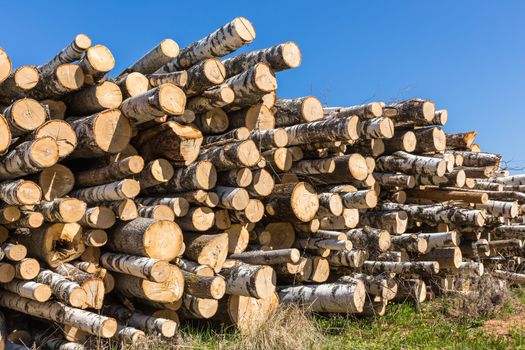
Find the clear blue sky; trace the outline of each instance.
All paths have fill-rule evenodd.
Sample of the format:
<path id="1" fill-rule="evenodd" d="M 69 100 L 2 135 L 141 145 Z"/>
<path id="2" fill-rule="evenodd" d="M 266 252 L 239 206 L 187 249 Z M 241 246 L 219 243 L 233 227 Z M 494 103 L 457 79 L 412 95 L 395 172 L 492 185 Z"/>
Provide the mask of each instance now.
<path id="1" fill-rule="evenodd" d="M 90 35 L 94 43 L 104 44 L 111 49 L 117 60 L 115 74 L 164 38 L 173 38 L 182 47 L 202 37 L 237 16 L 245 16 L 254 24 L 258 37 L 247 49 L 263 48 L 285 41 L 296 41 L 302 50 L 303 62 L 299 68 L 278 74 L 278 94 L 283 97 L 314 95 L 329 105 L 352 105 L 374 100 L 387 102 L 403 98 L 420 97 L 434 100 L 439 108 L 449 109 L 447 131 L 456 132 L 474 129 L 478 131 L 477 141 L 484 150 L 501 153 L 515 167 L 525 167 L 525 23 L 525 1 L 246 1 L 24 1 L 3 2 L 2 30 L 0 34 L 0 44 L 12 59 L 14 66 L 43 63 L 81 32 Z"/>

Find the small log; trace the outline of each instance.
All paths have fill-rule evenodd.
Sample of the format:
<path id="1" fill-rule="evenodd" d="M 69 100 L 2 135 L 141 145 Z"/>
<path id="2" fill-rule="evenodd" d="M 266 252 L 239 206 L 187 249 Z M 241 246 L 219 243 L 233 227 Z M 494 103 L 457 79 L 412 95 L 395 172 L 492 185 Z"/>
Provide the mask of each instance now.
<path id="1" fill-rule="evenodd" d="M 23 259 L 27 256 L 27 249 L 24 245 L 20 244 L 12 243 L 3 243 L 0 247 L 4 255 L 4 257 L 11 261 L 17 262 L 22 260 Z"/>
<path id="2" fill-rule="evenodd" d="M 299 250 L 293 248 L 291 249 L 281 249 L 266 251 L 261 250 L 257 250 L 246 252 L 239 253 L 230 255 L 230 259 L 238 260 L 248 264 L 257 265 L 271 265 L 292 263 L 294 264 L 299 262 L 300 258 L 300 254 Z"/>
<path id="3" fill-rule="evenodd" d="M 285 127 L 289 138 L 288 145 L 291 146 L 311 143 L 314 142 L 350 141 L 357 140 L 359 136 L 357 130 L 358 118 L 354 116 L 353 117 L 334 119 L 336 118 L 329 118 L 292 126 Z"/>
<path id="4" fill-rule="evenodd" d="M 220 57 L 224 56 L 232 52 L 255 39 L 255 31 L 251 23 L 246 18 L 238 17 L 224 25 L 206 37 L 189 45 L 181 50 L 179 55 L 171 61 L 159 69 L 159 71 L 173 71 L 185 69 L 207 58 Z"/>
<path id="5" fill-rule="evenodd" d="M 172 320 L 146 315 L 135 311 L 135 312 L 129 310 L 123 307 L 116 305 L 110 305 L 104 309 L 105 313 L 114 317 L 123 323 L 146 332 L 156 334 L 169 338 L 174 336 L 179 324 Z"/>
<path id="6" fill-rule="evenodd" d="M 219 300 L 224 296 L 226 289 L 226 283 L 223 277 L 217 276 L 201 276 L 191 273 L 187 272 L 183 272 L 184 278 L 184 282 L 185 292 L 196 298 L 213 299 Z"/>
<path id="7" fill-rule="evenodd" d="M 147 77 L 142 74 L 138 72 L 131 72 L 120 77 L 115 80 L 115 82 L 121 90 L 123 100 L 135 96 L 142 94 L 148 91 L 149 86 L 149 82 Z"/>
<path id="8" fill-rule="evenodd" d="M 384 148 L 384 152 L 389 153 L 393 153 L 399 151 L 403 151 L 408 153 L 412 153 L 416 150 L 417 142 L 416 134 L 412 131 L 403 131 L 405 132 L 397 133 L 391 138 L 387 140 L 383 140 Z"/>
<path id="9" fill-rule="evenodd" d="M 274 219 L 289 219 L 294 217 L 303 222 L 309 221 L 313 219 L 319 207 L 319 201 L 313 187 L 307 183 L 299 182 L 300 183 L 290 184 L 276 185 L 272 194 L 268 197 L 264 197 L 266 212 Z"/>
<path id="10" fill-rule="evenodd" d="M 26 211 L 20 211 L 20 217 L 17 221 L 10 223 L 5 224 L 7 228 L 11 229 L 28 228 L 28 229 L 33 228 L 37 228 L 41 226 L 44 222 L 44 216 L 40 212 Z"/>
<path id="11" fill-rule="evenodd" d="M 364 226 L 379 227 L 383 228 L 389 232 L 396 234 L 401 234 L 406 232 L 408 221 L 408 217 L 406 212 L 402 211 L 391 211 L 387 212 L 380 211 L 376 212 L 370 212 L 362 213 L 359 218 L 360 224 Z"/>
<path id="12" fill-rule="evenodd" d="M 184 112 L 186 102 L 186 98 L 183 91 L 178 87 L 172 84 L 168 83 L 154 88 L 142 94 L 131 97 L 122 102 L 120 108 L 123 114 L 135 125 L 141 124 L 152 120 L 156 117 L 161 117 L 167 114 L 178 115 Z"/>
<path id="13" fill-rule="evenodd" d="M 187 166 L 193 163 L 199 155 L 200 147 L 202 140 L 202 133 L 196 128 L 192 126 L 180 124 L 174 121 L 169 121 L 165 123 L 142 132 L 138 136 L 134 138 L 133 143 L 135 147 L 140 150 L 141 155 L 145 161 L 150 161 L 155 159 L 164 158 L 177 164 Z"/>
<path id="14" fill-rule="evenodd" d="M 166 182 L 170 180 L 174 174 L 174 169 L 172 165 L 165 159 L 160 158 L 150 161 L 146 166 L 135 178 L 140 183 L 141 189 L 152 187 Z"/>
<path id="15" fill-rule="evenodd" d="M 12 281 L 15 277 L 15 269 L 11 264 L 5 263 L 0 262 L 0 283 L 8 283 Z"/>
<path id="16" fill-rule="evenodd" d="M 371 249 L 378 250 L 384 252 L 388 250 L 391 246 L 391 237 L 388 231 L 369 227 L 365 227 L 361 229 L 351 229 L 346 232 L 347 239 L 351 241 L 355 248 L 360 249 Z"/>
<path id="17" fill-rule="evenodd" d="M 40 302 L 45 302 L 49 300 L 52 294 L 51 288 L 48 285 L 32 281 L 15 280 L 8 283 L 2 285 L 3 288 L 22 297 L 26 298 Z"/>
<path id="18" fill-rule="evenodd" d="M 103 246 L 107 243 L 108 237 L 106 231 L 99 229 L 94 229 L 90 230 L 87 230 L 82 233 L 82 239 L 85 245 L 89 247 L 99 247 Z"/>
<path id="19" fill-rule="evenodd" d="M 376 162 L 378 170 L 384 172 L 402 172 L 409 175 L 420 174 L 424 174 L 442 176 L 446 173 L 446 163 L 444 160 L 424 156 L 414 155 L 404 152 L 396 152 L 392 155 L 379 157 Z"/>
<path id="20" fill-rule="evenodd" d="M 437 261 L 442 269 L 443 268 L 455 269 L 459 268 L 462 260 L 462 256 L 460 248 L 456 247 L 446 247 L 444 248 L 436 248 L 418 258 L 421 261 Z"/>
<path id="21" fill-rule="evenodd" d="M 194 261 L 201 265 L 206 265 L 212 267 L 216 273 L 221 270 L 226 259 L 228 248 L 228 234 L 223 234 L 209 235 L 201 234 L 185 233 L 184 237 L 186 248 L 184 255 L 185 257 Z"/>
<path id="22" fill-rule="evenodd" d="M 69 193 L 70 196 L 81 200 L 89 204 L 93 204 L 108 201 L 115 201 L 132 198 L 138 195 L 140 191 L 140 186 L 138 181 L 131 179 L 125 179 L 120 181 L 112 182 L 107 184 L 89 187 L 81 189 L 75 190 Z"/>
<path id="23" fill-rule="evenodd" d="M 161 283 L 154 282 L 127 274 L 113 273 L 115 280 L 115 289 L 126 297 L 135 297 L 162 303 L 172 303 L 181 298 L 183 293 L 184 278 L 179 268 L 173 265 L 168 265 L 168 269 L 170 273 L 168 279 Z"/>
<path id="24" fill-rule="evenodd" d="M 168 38 L 163 40 L 122 72 L 119 76 L 123 75 L 130 72 L 138 72 L 145 74 L 153 73 L 168 62 L 177 57 L 180 51 L 178 44 L 173 39 Z"/>
<path id="25" fill-rule="evenodd" d="M 427 248 L 428 250 L 436 248 L 458 246 L 459 240 L 458 235 L 456 231 L 450 231 L 446 232 L 424 233 L 418 233 L 418 237 L 427 240 Z"/>
<path id="26" fill-rule="evenodd" d="M 175 217 L 173 210 L 169 206 L 160 204 L 162 205 L 144 206 L 140 206 L 138 209 L 138 213 L 139 217 L 156 219 L 161 220 L 174 221 Z"/>
<path id="27" fill-rule="evenodd" d="M 276 99 L 273 110 L 276 122 L 276 126 L 281 127 L 291 126 L 297 124 L 311 122 L 323 118 L 323 111 L 321 102 L 316 98 L 312 96 L 306 96 L 293 99 Z"/>
<path id="28" fill-rule="evenodd" d="M 111 208 L 100 206 L 95 206 L 87 209 L 84 214 L 82 218 L 78 221 L 82 226 L 91 228 L 96 229 L 107 229 L 113 226 L 116 220 L 115 214 Z"/>
<path id="29" fill-rule="evenodd" d="M 228 105 L 228 109 L 236 108 L 239 109 L 243 107 L 250 106 L 261 102 L 262 96 L 277 89 L 277 82 L 274 74 L 268 64 L 259 62 L 249 69 L 239 74 L 225 80 L 224 83 L 232 89 L 235 95 L 233 102 Z"/>
<path id="30" fill-rule="evenodd" d="M 85 247 L 82 241 L 82 231 L 81 226 L 75 223 L 54 223 L 52 224 L 45 224 L 37 229 L 33 229 L 30 235 L 21 235 L 17 236 L 17 241 L 27 247 L 30 256 L 38 259 L 53 268 L 65 262 L 74 260 L 83 254 Z"/>
<path id="31" fill-rule="evenodd" d="M 58 222 L 73 223 L 78 221 L 82 218 L 86 211 L 87 207 L 86 203 L 75 198 L 57 198 L 52 201 L 46 202 L 42 202 L 35 208 L 42 213 L 46 222 Z"/>
<path id="32" fill-rule="evenodd" d="M 146 76 L 151 87 L 157 87 L 163 84 L 169 83 L 174 85 L 180 88 L 184 88 L 188 82 L 188 72 L 184 70 L 182 71 L 178 71 L 166 73 L 151 74 L 147 74 Z"/>
<path id="33" fill-rule="evenodd" d="M 257 237 L 256 241 L 263 246 L 270 247 L 273 249 L 286 249 L 291 248 L 296 237 L 296 233 L 294 227 L 291 223 L 287 222 L 275 222 L 273 221 L 264 226 L 260 225 L 256 226 L 255 230 Z"/>
<path id="34" fill-rule="evenodd" d="M 272 70 L 276 72 L 288 69 L 295 68 L 301 64 L 301 54 L 298 46 L 293 42 L 287 42 L 268 48 L 237 55 L 222 62 L 226 69 L 227 77 L 237 75 L 247 70 L 252 66 L 259 62 L 263 62 L 268 64 Z"/>
<path id="35" fill-rule="evenodd" d="M 354 284 L 346 283 L 329 283 L 318 285 L 314 285 L 292 286 L 280 288 L 278 292 L 281 302 L 285 303 L 295 303 L 303 305 L 307 305 L 315 312 L 353 313 L 358 313 L 362 312 L 365 301 L 365 288 L 363 282 L 358 281 Z"/>
<path id="36" fill-rule="evenodd" d="M 331 266 L 356 267 L 361 267 L 364 263 L 364 261 L 368 258 L 368 254 L 366 250 L 362 250 L 352 249 L 354 250 L 331 251 L 329 255 L 327 256 L 327 260 Z"/>
<path id="37" fill-rule="evenodd" d="M 101 309 L 103 305 L 104 293 L 104 285 L 102 280 L 96 276 L 83 271 L 70 264 L 65 263 L 55 268 L 54 271 L 74 282 L 78 283 L 86 293 L 86 304 L 85 306 L 96 309 Z"/>
<path id="38" fill-rule="evenodd" d="M 168 206 L 176 217 L 184 217 L 188 213 L 189 207 L 189 203 L 185 198 L 181 197 L 145 197 L 141 198 L 135 198 L 135 201 L 140 204 L 146 206 L 163 205 Z"/>
<path id="39" fill-rule="evenodd" d="M 511 219 L 517 217 L 520 212 L 520 207 L 517 202 L 513 202 L 490 200 L 486 200 L 488 202 L 480 204 L 476 204 L 476 209 L 485 209 L 488 214 L 492 215 Z M 472 195 L 476 195 L 478 193 L 471 193 Z"/>
<path id="40" fill-rule="evenodd" d="M 181 250 L 182 244 L 182 233 L 178 225 L 170 221 L 149 219 L 145 218 L 138 218 L 131 221 L 118 223 L 113 228 L 108 241 L 108 247 L 113 251 L 152 258 L 162 260 L 171 260 L 177 256 Z"/>
<path id="41" fill-rule="evenodd" d="M 250 135 L 250 131 L 245 127 L 239 127 L 239 128 L 231 130 L 227 132 L 220 135 L 211 135 L 203 137 L 203 142 L 202 147 L 206 148 L 218 146 L 227 144 L 232 142 L 239 141 L 244 141 L 248 139 Z"/>
<path id="42" fill-rule="evenodd" d="M 263 265 L 250 265 L 240 261 L 228 260 L 223 266 L 220 273 L 225 278 L 226 284 L 226 293 L 229 294 L 254 297 L 258 299 L 270 297 L 275 292 L 276 276 L 274 271 L 271 267 Z"/>
<path id="43" fill-rule="evenodd" d="M 392 273 L 399 274 L 414 274 L 426 276 L 436 274 L 439 272 L 439 263 L 436 261 L 417 261 L 405 262 L 383 261 L 365 261 L 362 267 L 362 270 L 367 273 L 374 274 Z"/>
<path id="44" fill-rule="evenodd" d="M 228 116 L 221 108 L 217 108 L 212 110 L 196 115 L 194 122 L 201 132 L 205 134 L 220 134 L 224 132 L 228 129 L 229 123 Z"/>
<path id="45" fill-rule="evenodd" d="M 11 151 L 6 154 L 0 161 L 0 180 L 5 180 L 17 178 L 26 175 L 38 172 L 45 168 L 52 166 L 58 161 L 58 147 L 56 142 L 50 137 L 44 137 L 42 138 L 25 142 L 19 145 Z"/>
<path id="46" fill-rule="evenodd" d="M 98 185 L 120 180 L 132 175 L 135 175 L 141 172 L 144 166 L 144 160 L 139 156 L 129 156 L 131 157 L 124 158 L 105 167 L 92 169 L 75 173 L 75 182 L 77 186 L 82 186 L 82 187 Z"/>
<path id="47" fill-rule="evenodd" d="M 353 246 L 351 241 L 344 239 L 344 240 L 319 237 L 313 237 L 309 238 L 305 238 L 297 239 L 294 244 L 296 248 L 313 250 L 318 249 L 328 249 L 332 251 L 348 250 L 352 249 Z"/>
<path id="48" fill-rule="evenodd" d="M 225 173 L 221 173 L 218 178 L 218 183 L 220 186 L 235 187 L 241 187 L 243 188 L 248 186 L 252 183 L 253 177 L 252 171 L 248 168 L 244 167 L 237 169 L 233 169 Z"/>
<path id="49" fill-rule="evenodd" d="M 47 99 L 60 98 L 66 94 L 80 89 L 84 83 L 84 74 L 80 67 L 75 64 L 66 63 L 59 65 L 51 71 L 41 74 L 40 78 L 36 86 L 29 91 L 26 96 L 39 100 Z"/>
<path id="50" fill-rule="evenodd" d="M 403 250 L 409 252 L 421 254 L 426 252 L 428 249 L 427 239 L 421 238 L 416 234 L 400 234 L 402 235 L 392 236 L 391 238 L 392 244 L 392 248 L 397 251 Z"/>
<path id="51" fill-rule="evenodd" d="M 43 303 L 24 298 L 9 292 L 1 292 L 0 304 L 1 306 L 33 316 L 51 320 L 58 323 L 65 324 L 76 327 L 90 334 L 107 338 L 111 338 L 116 332 L 117 328 L 117 324 L 114 319 L 98 315 L 94 313 L 67 306 L 57 302 L 50 301 Z"/>
<path id="52" fill-rule="evenodd" d="M 414 187 L 416 183 L 414 176 L 410 175 L 390 173 L 380 173 L 374 172 L 373 175 L 376 181 L 380 184 L 384 186 L 407 188 L 409 189 Z"/>
<path id="53" fill-rule="evenodd" d="M 86 87 L 69 95 L 64 99 L 67 105 L 67 115 L 82 116 L 95 114 L 104 110 L 118 108 L 122 102 L 122 94 L 121 90 L 117 84 L 109 81 L 105 81 Z"/>
<path id="54" fill-rule="evenodd" d="M 424 281 L 419 279 L 405 279 L 399 281 L 396 297 L 393 299 L 400 302 L 405 302 L 408 300 L 412 300 L 418 304 L 419 304 L 425 301 L 427 296 L 427 290 L 426 285 Z"/>
<path id="55" fill-rule="evenodd" d="M 350 209 L 363 209 L 374 208 L 377 204 L 378 200 L 378 196 L 376 192 L 372 190 L 360 190 L 362 191 L 348 192 L 342 192 L 341 196 L 344 207 Z"/>
<path id="56" fill-rule="evenodd" d="M 327 216 L 319 218 L 320 224 L 320 228 L 326 230 L 343 230 L 356 227 L 360 219 L 360 214 L 358 209 L 350 209 L 344 208 L 341 216 Z"/>
<path id="57" fill-rule="evenodd" d="M 234 101 L 235 95 L 234 91 L 229 86 L 225 84 L 221 84 L 221 85 L 211 88 L 203 92 L 200 96 L 194 97 L 188 100 L 186 107 L 196 113 L 202 113 L 211 110 L 215 108 L 221 108 L 228 105 Z"/>
<path id="58" fill-rule="evenodd" d="M 286 148 L 275 148 L 270 150 L 262 152 L 262 156 L 266 159 L 266 163 L 268 167 L 275 169 L 278 171 L 283 171 L 285 172 L 291 170 L 293 158 L 290 151 Z"/>
<path id="59" fill-rule="evenodd" d="M 275 128 L 277 129 L 265 130 L 255 130 L 250 134 L 250 138 L 260 147 L 264 149 L 268 149 L 276 147 L 276 148 L 285 147 L 288 142 L 288 135 L 283 128 Z"/>
<path id="60" fill-rule="evenodd" d="M 275 128 L 275 118 L 272 111 L 262 103 L 257 103 L 246 107 L 229 113 L 229 129 L 233 129 L 245 127 L 251 132 L 259 130 L 267 131 Z"/>
<path id="61" fill-rule="evenodd" d="M 1 89 L 0 96 L 4 103 L 8 103 L 12 100 L 20 98 L 37 85 L 40 78 L 40 74 L 35 66 L 21 66 L 7 76 L 0 85 Z"/>
<path id="62" fill-rule="evenodd" d="M 254 170 L 252 174 L 253 178 L 252 182 L 247 188 L 250 195 L 258 197 L 262 197 L 269 196 L 273 191 L 275 184 L 273 177 L 269 171 L 265 169 Z"/>
<path id="63" fill-rule="evenodd" d="M 489 204 L 488 196 L 484 193 L 478 193 L 458 191 L 450 190 L 428 189 L 421 190 L 413 189 L 405 192 L 409 198 L 422 199 L 428 199 L 436 202 L 457 201 L 463 201 L 468 203 L 485 204 Z"/>
<path id="64" fill-rule="evenodd" d="M 474 143 L 475 138 L 477 134 L 475 131 L 469 131 L 471 132 L 452 134 L 446 134 L 446 143 L 447 147 L 454 149 L 470 149 Z"/>
<path id="65" fill-rule="evenodd" d="M 201 152 L 198 158 L 201 161 L 210 161 L 218 171 L 223 171 L 230 170 L 234 168 L 245 167 L 252 167 L 257 163 L 260 157 L 260 154 L 254 142 L 250 140 L 232 143 L 224 146 L 225 147 L 215 147 L 206 149 Z"/>
<path id="66" fill-rule="evenodd" d="M 132 199 L 124 199 L 122 200 L 98 203 L 102 206 L 107 207 L 112 209 L 116 217 L 123 221 L 129 221 L 134 219 L 138 217 L 137 207 L 135 203 Z"/>
<path id="67" fill-rule="evenodd" d="M 108 153 L 117 153 L 123 151 L 126 146 L 129 142 L 131 137 L 131 127 L 128 120 L 123 116 L 119 110 L 114 109 L 110 109 L 93 115 L 75 119 L 67 119 L 75 131 L 78 139 L 78 144 L 71 156 L 75 158 L 91 158 L 95 156 L 102 156 Z"/>
<path id="68" fill-rule="evenodd" d="M 207 207 L 193 207 L 188 211 L 187 215 L 177 220 L 177 222 L 183 231 L 198 231 L 203 232 L 208 230 L 214 225 L 215 217 L 214 211 Z"/>
<path id="69" fill-rule="evenodd" d="M 62 275 L 49 270 L 42 269 L 35 279 L 36 282 L 48 285 L 51 289 L 54 296 L 59 300 L 67 304 L 77 308 L 85 307 L 87 299 L 87 295 L 86 292 L 78 283 L 71 281 Z"/>
<path id="70" fill-rule="evenodd" d="M 115 272 L 123 273 L 161 283 L 166 281 L 170 276 L 170 270 L 167 262 L 155 259 L 122 254 L 110 253 L 104 253 L 101 257 L 100 261 L 103 267 Z"/>
<path id="71" fill-rule="evenodd" d="M 4 202 L 9 205 L 33 205 L 40 202 L 42 196 L 42 192 L 39 186 L 35 183 L 31 181 L 21 180 L 16 180 L 12 181 L 5 181 L 0 183 L 0 199 Z"/>
<path id="72" fill-rule="evenodd" d="M 342 215 L 343 211 L 343 202 L 341 196 L 337 193 L 319 193 L 318 195 L 319 203 L 319 207 L 318 214 L 322 215 L 325 214 L 337 216 Z"/>
<path id="73" fill-rule="evenodd" d="M 58 163 L 50 167 L 43 169 L 38 175 L 37 183 L 42 190 L 43 199 L 47 201 L 51 201 L 57 198 L 61 198 L 68 194 L 74 187 L 75 180 L 73 172 L 66 166 Z"/>
<path id="74" fill-rule="evenodd" d="M 35 278 L 38 274 L 40 269 L 40 265 L 37 259 L 29 258 L 22 258 L 14 264 L 15 270 L 15 277 L 20 280 L 31 280 Z"/>
<path id="75" fill-rule="evenodd" d="M 21 211 L 15 206 L 9 206 L 5 205 L 0 208 L 0 224 L 6 225 L 7 224 L 13 223 L 20 219 L 21 215 Z M 2 236 L 4 236 L 4 232 L 2 229 Z M 7 234 L 6 237 L 7 239 Z"/>
<path id="76" fill-rule="evenodd" d="M 197 298 L 190 295 L 186 293 L 183 297 L 183 302 L 181 307 L 178 312 L 179 316 L 183 319 L 208 319 L 214 316 L 217 312 L 219 303 L 216 299 L 209 299 Z"/>
<path id="77" fill-rule="evenodd" d="M 187 96 L 194 96 L 200 94 L 210 87 L 223 83 L 226 75 L 225 68 L 221 61 L 215 58 L 207 58 L 187 69 L 187 83 L 184 87 L 184 90 Z"/>

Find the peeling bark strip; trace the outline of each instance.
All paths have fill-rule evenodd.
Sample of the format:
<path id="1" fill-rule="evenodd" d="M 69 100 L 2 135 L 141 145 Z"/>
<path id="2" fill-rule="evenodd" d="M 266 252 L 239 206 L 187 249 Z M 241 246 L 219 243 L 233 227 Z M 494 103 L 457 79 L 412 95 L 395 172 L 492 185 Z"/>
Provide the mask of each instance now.
<path id="1" fill-rule="evenodd" d="M 52 166 L 58 161 L 58 147 L 56 142 L 50 137 L 44 137 L 36 140 L 24 142 L 9 152 L 3 157 L 0 160 L 0 180 L 14 179 L 26 175 L 38 172 L 45 168 Z"/>
<path id="2" fill-rule="evenodd" d="M 173 84 L 167 83 L 159 86 L 139 95 L 131 97 L 122 102 L 120 109 L 128 119 L 135 124 L 141 124 L 153 120 L 157 117 L 162 117 L 167 114 L 178 115 L 182 114 L 185 110 L 186 98 L 184 92 L 179 88 Z"/>
<path id="3" fill-rule="evenodd" d="M 247 70 L 251 67 L 260 62 L 267 63 L 275 72 L 298 67 L 301 62 L 301 55 L 299 47 L 293 42 L 287 42 L 268 48 L 237 55 L 227 59 L 222 62 L 226 69 L 227 77 L 237 75 Z"/>
<path id="4" fill-rule="evenodd" d="M 260 299 L 269 297 L 275 292 L 276 276 L 274 271 L 271 267 L 263 265 L 251 265 L 238 261 L 227 261 L 220 272 L 220 274 L 226 279 L 226 293 L 229 294 L 252 297 Z"/>
<path id="5" fill-rule="evenodd" d="M 300 145 L 315 142 L 351 141 L 359 139 L 357 130 L 358 118 L 356 117 L 350 117 L 340 119 L 330 118 L 287 127 L 285 129 L 289 136 L 288 146 Z"/>
<path id="6" fill-rule="evenodd" d="M 317 312 L 355 313 L 363 312 L 363 308 L 365 301 L 365 288 L 362 281 L 358 281 L 354 284 L 344 283 L 329 283 L 318 285 L 307 285 L 291 287 L 284 287 L 278 291 L 281 302 L 286 303 L 296 303 L 311 307 L 312 311 Z"/>
<path id="7" fill-rule="evenodd" d="M 391 155 L 379 157 L 376 161 L 377 170 L 385 172 L 402 172 L 409 175 L 426 174 L 430 175 L 443 176 L 446 171 L 446 162 L 442 159 L 409 154 L 409 153 L 399 151 Z"/>
<path id="8" fill-rule="evenodd" d="M 251 23 L 246 19 L 242 17 L 238 17 L 223 26 L 199 41 L 193 43 L 187 47 L 182 49 L 177 57 L 159 69 L 156 73 L 162 73 L 186 69 L 207 58 L 220 57 L 224 56 L 234 51 L 255 39 L 255 31 Z"/>
<path id="9" fill-rule="evenodd" d="M 150 50 L 134 63 L 123 71 L 119 76 L 119 77 L 127 73 L 134 72 L 138 72 L 144 74 L 149 74 L 154 72 L 178 56 L 180 50 L 178 45 L 173 39 L 168 38 L 163 40 L 156 46 Z"/>
<path id="10" fill-rule="evenodd" d="M 101 256 L 100 263 L 106 268 L 112 271 L 123 273 L 142 278 L 149 279 L 154 282 L 165 282 L 170 276 L 170 271 L 168 267 L 168 263 L 160 260 L 121 254 L 111 253 L 105 253 Z"/>
<path id="11" fill-rule="evenodd" d="M 42 74 L 48 73 L 53 71 L 62 64 L 72 63 L 81 59 L 85 51 L 91 47 L 91 39 L 87 35 L 83 34 L 77 34 L 74 39 L 68 46 L 63 49 L 48 62 L 44 64 L 37 66 L 37 68 Z"/>
<path id="12" fill-rule="evenodd" d="M 201 131 L 195 127 L 190 125 L 184 125 L 174 121 L 169 121 L 160 125 L 141 132 L 133 141 L 133 145 L 140 150 L 141 155 L 145 161 L 149 161 L 160 158 L 165 158 L 177 164 L 187 166 L 193 163 L 199 155 L 200 147 L 203 137 Z"/>
<path id="13" fill-rule="evenodd" d="M 33 316 L 51 320 L 55 322 L 76 327 L 83 331 L 93 335 L 109 338 L 113 337 L 117 329 L 117 324 L 114 319 L 98 315 L 94 313 L 63 305 L 57 302 L 49 302 L 42 303 L 21 297 L 9 292 L 0 292 L 0 306 Z"/>

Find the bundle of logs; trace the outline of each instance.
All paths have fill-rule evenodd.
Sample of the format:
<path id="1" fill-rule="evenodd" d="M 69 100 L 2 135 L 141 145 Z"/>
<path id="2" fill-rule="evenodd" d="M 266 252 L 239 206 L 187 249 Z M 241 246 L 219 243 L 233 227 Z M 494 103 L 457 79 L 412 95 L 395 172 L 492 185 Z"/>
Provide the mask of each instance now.
<path id="1" fill-rule="evenodd" d="M 276 72 L 300 66 L 301 53 L 293 42 L 223 58 L 254 40 L 256 34 L 249 20 L 238 18 L 181 50 L 172 39 L 165 39 L 113 79 L 106 76 L 115 64 L 111 51 L 103 45 L 92 45 L 90 38 L 82 33 L 46 64 L 13 68 L 7 55 L 0 51 L 0 181 L 0 309 L 0 349 L 24 349 L 34 346 L 50 349 L 82 349 L 89 338 L 110 338 L 122 344 L 136 343 L 150 333 L 173 338 L 181 321 L 199 319 L 224 323 L 245 331 L 267 320 L 281 302 L 301 304 L 316 312 L 383 315 L 389 301 L 413 300 L 420 304 L 429 296 L 442 293 L 468 293 L 472 282 L 485 272 L 514 283 L 525 283 L 525 274 L 520 274 L 524 232 L 525 176 L 510 176 L 500 169 L 501 156 L 482 152 L 474 142 L 475 132 L 447 135 L 442 129 L 448 114 L 429 100 L 414 99 L 388 104 L 376 102 L 348 107 L 325 107 L 316 97 L 276 98 Z"/>

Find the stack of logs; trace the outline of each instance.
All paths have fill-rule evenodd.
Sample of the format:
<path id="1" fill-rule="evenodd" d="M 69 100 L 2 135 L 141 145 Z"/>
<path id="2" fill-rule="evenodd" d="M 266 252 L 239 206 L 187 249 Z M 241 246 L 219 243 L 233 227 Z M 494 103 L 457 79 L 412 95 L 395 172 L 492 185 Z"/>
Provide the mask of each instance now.
<path id="1" fill-rule="evenodd" d="M 500 155 L 481 152 L 474 142 L 475 133 L 447 134 L 441 128 L 447 121 L 447 110 L 436 110 L 433 101 L 416 99 L 387 104 L 376 102 L 348 107 L 325 107 L 316 97 L 276 98 L 276 72 L 300 66 L 301 54 L 294 42 L 223 58 L 255 39 L 255 32 L 249 20 L 238 18 L 181 50 L 172 39 L 165 39 L 115 78 L 105 77 L 115 64 L 111 51 L 103 45 L 92 45 L 90 38 L 82 33 L 47 63 L 12 70 L 8 55 L 0 51 L 0 153 L 0 284 L 0 306 L 7 317 L 0 317 L 0 348 L 17 349 L 38 346 L 50 349 L 81 349 L 91 335 L 134 344 L 150 333 L 173 338 L 181 320 L 204 319 L 233 325 L 243 332 L 266 320 L 281 303 L 298 303 L 319 312 L 383 315 L 389 300 L 422 302 L 430 295 L 449 292 L 464 293 L 485 271 L 515 283 L 525 283 L 525 275 L 520 274 L 524 232 L 525 176 L 510 176 L 500 169 Z"/>

